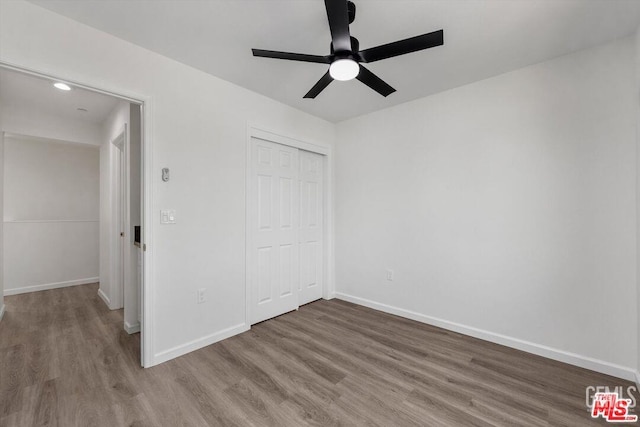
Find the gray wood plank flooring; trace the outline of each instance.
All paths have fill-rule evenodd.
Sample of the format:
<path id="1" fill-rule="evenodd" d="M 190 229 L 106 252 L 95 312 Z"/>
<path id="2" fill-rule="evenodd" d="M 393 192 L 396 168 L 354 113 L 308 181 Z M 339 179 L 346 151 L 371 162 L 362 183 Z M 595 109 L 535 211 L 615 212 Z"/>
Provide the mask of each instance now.
<path id="1" fill-rule="evenodd" d="M 315 302 L 283 316 L 255 325 L 250 331 L 150 369 L 139 367 L 139 335 L 127 335 L 122 329 L 122 311 L 109 311 L 97 295 L 97 285 L 87 285 L 6 297 L 7 312 L 0 325 L 0 426 L 425 426 L 573 426 L 606 425 L 603 420 L 591 420 L 585 404 L 585 388 L 590 385 L 631 386 L 629 382 L 337 300 Z"/>

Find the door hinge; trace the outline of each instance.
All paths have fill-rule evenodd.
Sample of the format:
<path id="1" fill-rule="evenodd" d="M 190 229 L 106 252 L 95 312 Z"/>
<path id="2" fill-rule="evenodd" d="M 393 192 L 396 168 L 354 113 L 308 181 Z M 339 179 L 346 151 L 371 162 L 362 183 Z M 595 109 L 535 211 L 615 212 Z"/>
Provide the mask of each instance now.
<path id="1" fill-rule="evenodd" d="M 147 249 L 146 244 L 143 244 L 143 251 L 146 251 Z"/>

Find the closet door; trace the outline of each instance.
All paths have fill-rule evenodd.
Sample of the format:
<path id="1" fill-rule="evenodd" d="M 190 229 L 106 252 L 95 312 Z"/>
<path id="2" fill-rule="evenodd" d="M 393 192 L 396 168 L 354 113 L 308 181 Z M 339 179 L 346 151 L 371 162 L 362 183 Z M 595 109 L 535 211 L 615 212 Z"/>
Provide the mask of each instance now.
<path id="1" fill-rule="evenodd" d="M 299 175 L 298 149 L 254 138 L 251 145 L 252 151 L 250 209 L 252 241 L 251 253 L 249 259 L 250 320 L 251 325 L 298 308 L 299 272 L 299 185 L 298 181 Z"/>
<path id="2" fill-rule="evenodd" d="M 303 305 L 321 298 L 323 293 L 323 268 L 324 250 L 323 246 L 324 224 L 323 218 L 324 208 L 323 198 L 324 156 L 301 150 L 299 154 L 300 166 L 300 220 L 299 235 L 300 257 L 300 275 L 299 304 Z"/>

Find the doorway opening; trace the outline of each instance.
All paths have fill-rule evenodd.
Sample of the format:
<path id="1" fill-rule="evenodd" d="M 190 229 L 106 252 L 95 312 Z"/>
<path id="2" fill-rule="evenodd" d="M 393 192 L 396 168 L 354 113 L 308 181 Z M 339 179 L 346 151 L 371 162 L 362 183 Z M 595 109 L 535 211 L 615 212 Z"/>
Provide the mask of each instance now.
<path id="1" fill-rule="evenodd" d="M 64 308 L 82 307 L 84 315 L 104 315 L 112 324 L 114 320 L 129 334 L 135 334 L 141 366 L 151 365 L 150 336 L 149 312 L 145 308 L 144 287 L 149 285 L 145 252 L 149 228 L 145 217 L 150 201 L 144 160 L 149 148 L 144 136 L 145 102 L 10 65 L 0 63 L 0 163 L 10 172 L 0 184 L 1 193 L 0 214 L 3 218 L 0 236 L 4 247 L 1 253 L 0 309 L 5 296 L 48 291 L 33 298 L 60 301 L 78 297 L 81 303 L 70 302 Z M 14 259 L 24 260 L 30 267 L 21 269 Z M 93 289 L 94 298 L 88 297 L 89 289 Z M 21 244 L 6 240 L 16 238 Z M 107 316 L 110 309 L 115 313 Z"/>

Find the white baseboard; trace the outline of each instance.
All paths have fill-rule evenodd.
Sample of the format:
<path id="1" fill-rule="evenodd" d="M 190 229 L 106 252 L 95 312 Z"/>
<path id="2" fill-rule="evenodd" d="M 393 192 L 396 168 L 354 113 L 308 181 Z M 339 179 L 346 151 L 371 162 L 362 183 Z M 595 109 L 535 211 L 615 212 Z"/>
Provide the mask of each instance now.
<path id="1" fill-rule="evenodd" d="M 238 334 L 248 331 L 250 327 L 244 323 L 204 337 L 172 348 L 161 352 L 154 355 L 153 361 L 150 367 L 167 361 L 191 352 Z"/>
<path id="2" fill-rule="evenodd" d="M 131 324 L 125 321 L 124 323 L 124 327 L 125 331 L 129 334 L 132 334 L 140 332 L 140 323 L 138 322 L 134 323 L 136 324 Z"/>
<path id="3" fill-rule="evenodd" d="M 581 355 L 507 336 L 429 316 L 369 300 L 338 292 L 336 298 L 384 312 L 406 318 L 477 338 L 534 354 L 551 359 L 634 382 L 638 382 L 638 375 L 634 369 Z"/>
<path id="4" fill-rule="evenodd" d="M 323 299 L 328 300 L 330 300 L 336 298 L 336 293 L 334 292 L 335 293 L 329 293 L 327 296 L 323 296 Z"/>
<path id="5" fill-rule="evenodd" d="M 5 306 L 3 303 L 0 307 L 0 321 L 1 321 L 4 315 L 5 311 Z"/>
<path id="6" fill-rule="evenodd" d="M 107 306 L 110 310 L 111 308 L 111 303 L 109 297 L 104 293 L 102 289 L 99 289 L 98 291 L 98 295 L 103 301 Z"/>
<path id="7" fill-rule="evenodd" d="M 4 295 L 7 296 L 40 291 L 55 289 L 74 286 L 90 284 L 99 282 L 99 277 L 92 277 L 94 278 L 89 278 L 53 283 L 39 285 L 29 286 L 19 288 L 7 289 L 4 290 Z"/>

